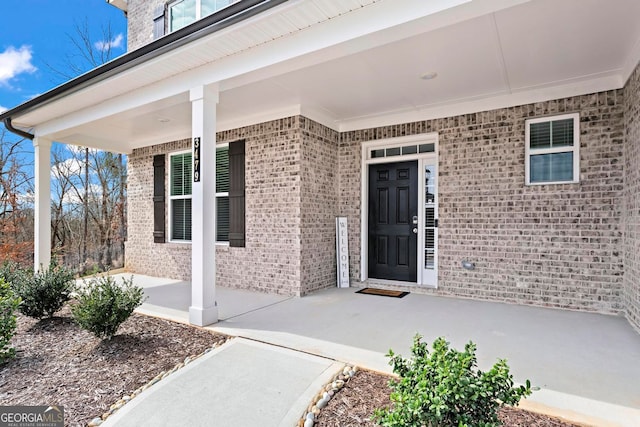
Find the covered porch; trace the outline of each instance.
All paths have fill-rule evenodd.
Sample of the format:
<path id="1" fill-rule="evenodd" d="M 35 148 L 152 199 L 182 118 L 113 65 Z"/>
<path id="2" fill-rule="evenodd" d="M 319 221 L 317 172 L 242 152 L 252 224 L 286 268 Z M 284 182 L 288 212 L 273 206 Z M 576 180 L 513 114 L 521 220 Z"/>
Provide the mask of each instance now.
<path id="1" fill-rule="evenodd" d="M 349 215 L 351 283 L 366 279 L 366 234 L 358 225 L 367 213 L 360 195 L 367 169 L 359 157 L 363 142 L 442 131 L 445 149 L 438 161 L 460 180 L 449 180 L 449 201 L 456 201 L 455 189 L 473 186 L 475 195 L 495 199 L 501 185 L 510 184 L 523 207 L 538 188 L 524 188 L 524 117 L 605 106 L 623 99 L 620 92 L 638 65 L 640 28 L 634 18 L 640 9 L 634 0 L 590 2 L 565 0 L 560 8 L 554 0 L 248 0 L 158 39 L 0 115 L 8 128 L 34 140 L 36 180 L 35 180 L 35 266 L 47 265 L 51 255 L 50 152 L 52 141 L 138 155 L 135 177 L 141 180 L 130 200 L 140 202 L 136 211 L 129 210 L 129 219 L 140 226 L 136 251 L 145 255 L 149 273 L 168 274 L 161 270 L 173 262 L 173 272 L 190 279 L 189 322 L 200 326 L 217 322 L 222 303 L 218 300 L 216 279 L 223 267 L 229 284 L 256 282 L 247 269 L 262 275 L 260 285 L 267 290 L 298 295 L 333 284 L 335 268 L 333 222 L 336 215 Z M 440 277 L 456 278 L 465 295 L 574 307 L 589 303 L 608 312 L 628 310 L 624 302 L 637 302 L 637 283 L 631 269 L 623 285 L 620 270 L 624 267 L 618 236 L 595 248 L 578 267 L 559 259 L 552 271 L 544 261 L 546 253 L 520 263 L 523 281 L 510 275 L 514 258 L 486 258 L 473 277 L 459 267 L 467 255 L 477 257 L 490 251 L 471 246 L 464 255 L 456 255 L 462 241 L 454 238 L 459 219 L 444 216 Z M 251 137 L 247 173 L 247 245 L 244 251 L 216 244 L 217 201 L 216 146 Z M 190 202 L 193 214 L 183 226 L 194 237 L 175 243 L 148 224 L 169 222 L 165 211 L 151 212 L 153 203 L 169 209 L 169 191 L 155 192 L 155 150 L 189 153 L 194 162 L 186 180 L 193 184 Z M 481 239 L 492 243 L 491 249 L 504 246 L 494 213 L 472 209 L 463 220 L 470 222 L 485 216 L 495 226 Z M 473 114 L 487 112 L 488 122 L 508 128 L 498 139 L 496 131 L 486 130 Z M 282 126 L 275 131 L 285 142 L 258 135 L 258 131 Z M 518 251 L 528 255 L 531 247 L 544 247 L 520 238 Z M 589 280 L 595 264 L 602 289 L 591 289 Z M 554 250 L 559 257 L 579 246 L 570 241 Z M 513 155 L 513 171 L 499 164 L 504 152 Z M 612 211 L 616 202 L 603 198 L 602 212 Z M 169 182 L 161 166 L 169 162 L 159 159 L 159 182 Z M 602 112 L 603 128 L 610 128 L 611 112 Z M 275 154 L 282 154 L 277 174 L 272 171 Z M 544 278 L 527 281 L 533 272 L 544 270 Z M 616 216 L 610 234 L 621 236 Z M 578 295 L 585 298 L 572 306 L 565 301 Z M 472 183 L 464 183 L 472 170 L 479 171 Z M 501 170 L 484 173 L 489 162 Z M 562 295 L 557 285 L 570 280 Z M 597 242 L 599 228 L 586 243 Z M 598 148 L 601 140 L 592 140 L 588 146 Z M 593 181 L 610 182 L 591 173 Z M 305 137 L 314 130 L 314 144 Z M 510 208 L 503 215 L 511 218 L 515 210 Z M 497 282 L 506 289 L 490 289 Z"/>
<path id="2" fill-rule="evenodd" d="M 553 309 L 423 295 L 412 293 L 402 298 L 394 298 L 357 294 L 355 288 L 334 288 L 319 291 L 303 298 L 277 296 L 218 287 L 220 322 L 210 328 L 218 332 L 247 338 L 309 353 L 383 372 L 390 372 L 385 355 L 390 348 L 407 357 L 413 336 L 418 332 L 429 342 L 442 335 L 458 349 L 470 340 L 477 344 L 479 367 L 486 369 L 499 358 L 506 358 L 516 381 L 530 380 L 537 389 L 523 407 L 568 416 L 592 425 L 639 425 L 640 416 L 640 338 L 623 317 Z M 134 274 L 133 281 L 144 288 L 149 299 L 138 311 L 151 315 L 188 322 L 189 283 Z"/>

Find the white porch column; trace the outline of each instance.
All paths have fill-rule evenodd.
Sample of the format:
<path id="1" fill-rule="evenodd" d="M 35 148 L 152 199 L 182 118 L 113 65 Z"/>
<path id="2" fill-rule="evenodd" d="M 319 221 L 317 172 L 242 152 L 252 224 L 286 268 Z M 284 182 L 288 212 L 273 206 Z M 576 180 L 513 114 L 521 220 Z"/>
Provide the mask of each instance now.
<path id="1" fill-rule="evenodd" d="M 189 320 L 191 324 L 202 326 L 218 322 L 218 315 L 215 287 L 216 264 L 215 260 L 216 224 L 215 190 L 216 182 L 216 108 L 218 100 L 218 87 L 200 86 L 190 90 L 190 100 L 192 104 L 192 156 L 193 160 L 192 211 L 192 299 L 189 311 Z"/>
<path id="2" fill-rule="evenodd" d="M 51 258 L 51 151 L 52 141 L 37 137 L 33 141 L 35 152 L 35 197 L 34 216 L 35 220 L 34 233 L 34 271 L 38 271 L 41 268 L 48 268 Z"/>

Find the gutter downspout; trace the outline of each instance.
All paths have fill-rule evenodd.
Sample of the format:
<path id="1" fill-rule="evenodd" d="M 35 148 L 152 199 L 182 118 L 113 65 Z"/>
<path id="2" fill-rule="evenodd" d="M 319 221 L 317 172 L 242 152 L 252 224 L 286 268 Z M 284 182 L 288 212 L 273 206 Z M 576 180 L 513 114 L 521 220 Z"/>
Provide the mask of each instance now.
<path id="1" fill-rule="evenodd" d="M 12 121 L 11 117 L 6 117 L 4 120 L 4 124 L 6 128 L 6 129 L 15 134 L 27 139 L 32 140 L 35 138 L 35 135 L 31 134 L 27 132 L 16 128 L 12 125 L 11 121 Z"/>

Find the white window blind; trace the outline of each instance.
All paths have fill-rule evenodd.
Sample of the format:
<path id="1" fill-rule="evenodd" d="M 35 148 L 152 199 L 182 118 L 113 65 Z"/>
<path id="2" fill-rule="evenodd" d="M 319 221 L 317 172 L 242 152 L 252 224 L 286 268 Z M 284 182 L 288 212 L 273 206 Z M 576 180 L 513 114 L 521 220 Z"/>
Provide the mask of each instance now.
<path id="1" fill-rule="evenodd" d="M 526 121 L 525 140 L 526 154 L 525 158 L 526 164 L 526 184 L 546 184 L 579 182 L 579 115 L 576 113 L 550 117 L 531 119 Z"/>

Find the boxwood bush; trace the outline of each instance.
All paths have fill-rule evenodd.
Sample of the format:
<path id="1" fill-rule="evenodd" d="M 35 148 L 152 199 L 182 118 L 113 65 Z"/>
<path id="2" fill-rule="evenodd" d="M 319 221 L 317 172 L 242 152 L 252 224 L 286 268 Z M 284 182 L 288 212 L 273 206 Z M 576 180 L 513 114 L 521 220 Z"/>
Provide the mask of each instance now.
<path id="1" fill-rule="evenodd" d="M 482 372 L 477 368 L 476 347 L 472 342 L 467 343 L 463 352 L 449 347 L 449 343 L 441 337 L 434 341 L 432 353 L 420 335 L 416 335 L 413 342 L 411 359 L 406 360 L 390 351 L 388 355 L 394 372 L 401 378 L 390 381 L 392 408 L 376 409 L 374 417 L 379 424 L 386 427 L 422 427 L 487 427 L 500 425 L 498 410 L 503 405 L 517 405 L 521 398 L 531 394 L 530 381 L 526 380 L 526 385 L 515 387 L 506 360 L 500 359 L 488 372 Z"/>
<path id="2" fill-rule="evenodd" d="M 4 364 L 9 359 L 15 355 L 15 349 L 10 346 L 10 341 L 15 333 L 17 325 L 15 312 L 20 303 L 20 299 L 14 293 L 8 283 L 2 278 L 0 278 L 0 365 Z"/>
<path id="3" fill-rule="evenodd" d="M 32 270 L 28 270 L 23 268 L 18 264 L 12 261 L 4 261 L 0 267 L 0 279 L 4 279 L 5 283 L 9 284 L 14 291 L 16 286 L 17 286 L 33 274 Z"/>
<path id="4" fill-rule="evenodd" d="M 27 316 L 39 319 L 46 317 L 51 317 L 62 308 L 65 303 L 69 300 L 75 286 L 74 273 L 70 270 L 63 266 L 58 266 L 53 261 L 46 270 L 41 270 L 34 274 L 27 270 L 16 270 L 12 273 L 14 282 L 12 283 L 12 287 L 17 295 L 21 298 L 22 302 L 19 308 L 20 312 Z"/>
<path id="5" fill-rule="evenodd" d="M 129 318 L 135 309 L 143 303 L 143 289 L 133 285 L 133 279 L 123 279 L 120 286 L 113 277 L 107 275 L 100 277 L 95 277 L 91 279 L 78 289 L 77 303 L 72 306 L 72 314 L 75 321 L 84 329 L 92 333 L 100 339 L 109 339 L 113 337 L 122 323 Z"/>

